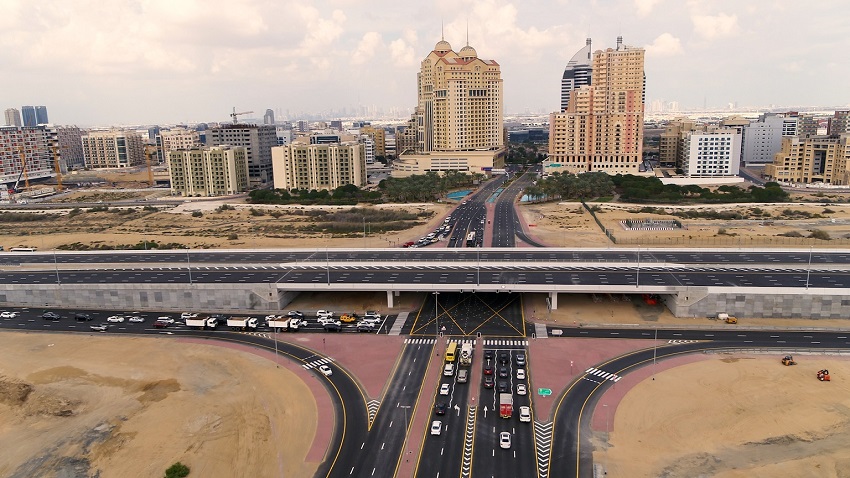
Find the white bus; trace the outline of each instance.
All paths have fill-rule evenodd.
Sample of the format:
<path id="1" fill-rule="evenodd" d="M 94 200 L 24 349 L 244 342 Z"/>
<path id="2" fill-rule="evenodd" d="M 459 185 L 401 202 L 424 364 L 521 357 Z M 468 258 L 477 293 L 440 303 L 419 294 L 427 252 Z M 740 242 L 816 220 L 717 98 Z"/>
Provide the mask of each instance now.
<path id="1" fill-rule="evenodd" d="M 13 247 L 9 249 L 9 252 L 35 252 L 36 249 L 31 247 Z"/>

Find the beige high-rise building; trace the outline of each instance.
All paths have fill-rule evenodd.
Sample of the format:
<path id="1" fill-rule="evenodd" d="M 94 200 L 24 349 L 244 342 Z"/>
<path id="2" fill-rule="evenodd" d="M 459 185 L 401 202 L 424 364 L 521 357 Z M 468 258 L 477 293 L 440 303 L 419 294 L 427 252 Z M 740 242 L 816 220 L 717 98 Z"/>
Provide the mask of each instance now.
<path id="1" fill-rule="evenodd" d="M 642 162 L 643 130 L 645 91 L 644 59 L 645 53 L 644 49 L 622 45 L 622 37 L 618 37 L 616 50 L 611 48 L 593 53 L 591 85 L 572 90 L 566 112 L 550 114 L 549 158 L 544 165 L 544 171 L 560 171 L 574 173 L 593 171 L 603 171 L 610 174 L 625 173 L 637 173 Z"/>
<path id="2" fill-rule="evenodd" d="M 446 168 L 466 172 L 479 172 L 483 169 L 502 168 L 504 163 L 504 134 L 503 121 L 504 111 L 503 84 L 500 67 L 496 61 L 480 59 L 475 49 L 467 44 L 456 53 L 446 40 L 441 40 L 421 63 L 420 71 L 417 76 L 418 102 L 415 114 L 416 141 L 413 154 L 400 155 L 394 166 L 393 176 L 404 176 L 412 174 L 423 174 L 431 170 L 430 154 L 460 159 L 474 156 L 475 160 L 446 162 Z M 470 170 L 471 163 L 478 165 L 485 155 L 490 157 L 481 165 Z"/>
<path id="3" fill-rule="evenodd" d="M 171 130 L 161 131 L 159 135 L 161 143 L 162 157 L 168 159 L 170 151 L 179 150 L 184 150 L 194 148 L 202 145 L 199 132 L 195 130 L 183 128 L 176 128 Z"/>
<path id="4" fill-rule="evenodd" d="M 374 144 L 374 152 L 375 156 L 379 156 L 386 157 L 386 133 L 384 129 L 379 127 L 365 126 L 360 128 L 360 133 L 367 135 L 371 138 Z"/>
<path id="5" fill-rule="evenodd" d="M 774 157 L 773 163 L 765 166 L 764 176 L 769 180 L 793 183 L 821 183 L 837 185 L 850 185 L 850 133 L 841 135 L 801 136 L 783 137 L 781 149 Z"/>
<path id="6" fill-rule="evenodd" d="M 684 148 L 684 140 L 688 132 L 696 130 L 696 123 L 692 120 L 685 118 L 678 118 L 671 121 L 666 125 L 665 130 L 661 133 L 659 145 L 659 165 L 663 167 L 673 167 L 680 166 Z"/>
<path id="7" fill-rule="evenodd" d="M 194 147 L 190 149 L 173 150 L 169 153 L 168 158 L 171 186 L 172 190 L 184 196 L 218 196 L 235 194 L 246 191 L 248 187 L 248 170 L 247 153 L 245 147 L 232 147 L 223 145 L 211 147 Z"/>
<path id="8" fill-rule="evenodd" d="M 344 185 L 352 184 L 362 188 L 366 183 L 366 162 L 364 145 L 355 140 L 327 143 L 313 143 L 309 137 L 302 137 L 285 146 L 272 147 L 272 157 L 274 189 L 332 190 Z"/>
<path id="9" fill-rule="evenodd" d="M 125 168 L 143 164 L 145 160 L 143 140 L 140 134 L 130 131 L 112 130 L 114 131 L 92 131 L 82 137 L 82 145 L 86 168 L 94 169 L 101 168 Z"/>

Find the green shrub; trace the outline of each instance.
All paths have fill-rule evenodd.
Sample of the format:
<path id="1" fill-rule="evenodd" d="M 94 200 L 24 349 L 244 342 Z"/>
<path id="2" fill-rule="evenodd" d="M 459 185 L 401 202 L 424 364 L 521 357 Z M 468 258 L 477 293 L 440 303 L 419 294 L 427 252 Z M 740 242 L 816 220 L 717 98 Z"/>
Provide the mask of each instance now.
<path id="1" fill-rule="evenodd" d="M 204 214 L 200 211 L 193 211 L 191 215 L 193 216 L 191 217 L 202 217 L 203 215 Z"/>
<path id="2" fill-rule="evenodd" d="M 176 462 L 165 471 L 165 478 L 183 478 L 188 476 L 190 472 L 189 467 L 179 462 Z"/>
<path id="3" fill-rule="evenodd" d="M 831 237 L 827 231 L 817 229 L 812 231 L 809 237 L 812 238 L 822 240 L 831 240 Z"/>

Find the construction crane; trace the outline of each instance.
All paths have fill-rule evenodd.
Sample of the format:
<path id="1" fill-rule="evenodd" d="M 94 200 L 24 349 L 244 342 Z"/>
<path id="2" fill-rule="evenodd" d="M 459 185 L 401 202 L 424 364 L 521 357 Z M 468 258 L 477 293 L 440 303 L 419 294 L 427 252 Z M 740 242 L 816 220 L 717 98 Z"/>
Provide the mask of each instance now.
<path id="1" fill-rule="evenodd" d="M 22 177 L 24 178 L 27 191 L 29 188 L 29 182 L 27 170 L 26 165 L 26 159 L 23 148 L 19 147 L 22 169 L 21 167 L 21 172 L 12 189 L 13 189 L 15 193 L 19 192 L 18 186 Z"/>
<path id="2" fill-rule="evenodd" d="M 233 107 L 233 111 L 231 114 L 231 116 L 233 120 L 233 124 L 237 124 L 237 122 L 238 116 L 243 115 L 255 113 L 253 111 L 249 111 L 241 112 L 237 113 L 235 107 Z"/>

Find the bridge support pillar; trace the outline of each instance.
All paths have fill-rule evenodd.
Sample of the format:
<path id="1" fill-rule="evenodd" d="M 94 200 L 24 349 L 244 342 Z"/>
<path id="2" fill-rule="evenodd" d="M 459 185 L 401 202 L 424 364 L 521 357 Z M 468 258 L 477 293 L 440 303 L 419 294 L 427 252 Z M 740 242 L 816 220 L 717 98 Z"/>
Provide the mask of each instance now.
<path id="1" fill-rule="evenodd" d="M 387 291 L 387 305 L 389 309 L 394 308 L 394 296 L 393 291 Z"/>
<path id="2" fill-rule="evenodd" d="M 558 293 L 556 292 L 550 292 L 549 295 L 549 308 L 552 310 L 556 310 L 558 307 L 557 298 L 558 300 Z"/>

